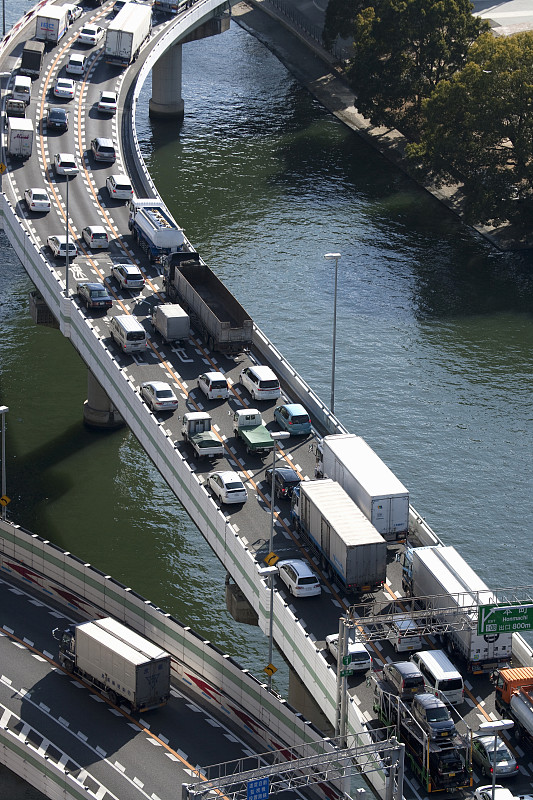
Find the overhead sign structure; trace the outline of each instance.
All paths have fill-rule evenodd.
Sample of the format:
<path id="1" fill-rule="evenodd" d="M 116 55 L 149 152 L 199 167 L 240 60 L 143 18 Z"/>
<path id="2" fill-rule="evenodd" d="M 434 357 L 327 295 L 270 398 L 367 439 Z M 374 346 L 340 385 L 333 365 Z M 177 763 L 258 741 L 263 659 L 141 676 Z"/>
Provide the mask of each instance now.
<path id="1" fill-rule="evenodd" d="M 247 785 L 247 800 L 268 800 L 269 794 L 269 776 L 261 778 L 250 780 Z"/>
<path id="2" fill-rule="evenodd" d="M 533 630 L 533 603 L 523 604 L 498 604 L 479 606 L 478 615 L 478 635 L 494 635 L 494 634 Z"/>

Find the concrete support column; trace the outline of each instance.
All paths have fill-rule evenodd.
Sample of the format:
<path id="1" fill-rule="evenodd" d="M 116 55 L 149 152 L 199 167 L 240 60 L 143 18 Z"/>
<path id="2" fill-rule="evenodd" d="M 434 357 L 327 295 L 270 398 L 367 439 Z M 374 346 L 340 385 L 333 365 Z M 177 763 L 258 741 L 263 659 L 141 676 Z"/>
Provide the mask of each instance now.
<path id="1" fill-rule="evenodd" d="M 110 429 L 121 427 L 125 424 L 123 419 L 119 413 L 114 407 L 108 396 L 90 370 L 88 370 L 88 387 L 87 392 L 88 398 L 84 404 L 83 414 L 85 424 L 92 427 Z"/>
<path id="2" fill-rule="evenodd" d="M 335 736 L 334 726 L 329 721 L 323 712 L 307 687 L 293 669 L 289 666 L 289 703 L 301 713 L 304 717 L 312 722 L 322 731 L 325 736 Z"/>
<path id="3" fill-rule="evenodd" d="M 184 102 L 181 95 L 182 75 L 182 44 L 175 44 L 166 51 L 152 67 L 152 97 L 149 102 L 149 111 L 150 117 L 173 119 L 184 119 Z"/>

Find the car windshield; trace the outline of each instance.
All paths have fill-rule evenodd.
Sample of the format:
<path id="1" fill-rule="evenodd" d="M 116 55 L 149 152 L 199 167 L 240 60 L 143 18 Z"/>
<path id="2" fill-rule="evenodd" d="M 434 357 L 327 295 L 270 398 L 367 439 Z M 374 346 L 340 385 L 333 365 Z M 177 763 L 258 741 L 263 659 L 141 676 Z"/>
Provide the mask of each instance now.
<path id="1" fill-rule="evenodd" d="M 276 380 L 262 380 L 260 386 L 261 389 L 275 389 L 279 388 L 279 382 Z"/>
<path id="2" fill-rule="evenodd" d="M 94 290 L 91 290 L 91 297 L 100 298 L 104 298 L 108 296 L 106 290 L 102 289 L 98 289 Z"/>
<path id="3" fill-rule="evenodd" d="M 70 160 L 64 159 L 59 161 L 62 167 L 67 168 L 75 168 L 75 160 Z"/>
<path id="4" fill-rule="evenodd" d="M 91 235 L 92 239 L 100 239 L 107 240 L 107 234 L 104 232 L 93 232 Z"/>
<path id="5" fill-rule="evenodd" d="M 32 196 L 34 201 L 44 202 L 48 202 L 48 198 L 46 194 L 45 193 L 37 192 L 33 192 Z"/>
<path id="6" fill-rule="evenodd" d="M 450 715 L 448 711 L 445 707 L 436 707 L 432 708 L 429 708 L 426 715 L 428 722 L 435 722 L 446 721 L 450 719 Z"/>

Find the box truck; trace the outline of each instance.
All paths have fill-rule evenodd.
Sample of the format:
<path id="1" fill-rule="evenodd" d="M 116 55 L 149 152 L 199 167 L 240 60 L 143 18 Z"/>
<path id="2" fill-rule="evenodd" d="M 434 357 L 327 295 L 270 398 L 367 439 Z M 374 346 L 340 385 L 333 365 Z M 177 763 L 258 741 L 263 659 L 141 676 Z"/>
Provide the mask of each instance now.
<path id="1" fill-rule="evenodd" d="M 136 60 L 142 45 L 150 34 L 152 26 L 152 11 L 150 5 L 128 2 L 121 10 L 107 28 L 104 51 L 106 62 L 126 66 Z"/>
<path id="2" fill-rule="evenodd" d="M 20 75 L 36 78 L 40 76 L 45 50 L 45 45 L 44 41 L 37 41 L 31 40 L 26 42 L 23 49 L 20 67 L 18 71 Z"/>
<path id="3" fill-rule="evenodd" d="M 64 7 L 47 4 L 39 11 L 36 20 L 36 39 L 57 44 L 65 34 L 68 28 L 68 10 Z"/>
<path id="4" fill-rule="evenodd" d="M 190 331 L 190 323 L 189 316 L 179 304 L 165 304 L 156 306 L 153 311 L 151 319 L 151 323 L 154 329 L 158 331 L 162 337 L 167 342 L 172 342 L 188 339 Z"/>
<path id="5" fill-rule="evenodd" d="M 8 125 L 8 129 L 7 150 L 10 155 L 16 158 L 26 159 L 30 157 L 32 152 L 33 138 L 33 124 L 30 119 L 17 117 L 8 117 L 7 121 Z"/>

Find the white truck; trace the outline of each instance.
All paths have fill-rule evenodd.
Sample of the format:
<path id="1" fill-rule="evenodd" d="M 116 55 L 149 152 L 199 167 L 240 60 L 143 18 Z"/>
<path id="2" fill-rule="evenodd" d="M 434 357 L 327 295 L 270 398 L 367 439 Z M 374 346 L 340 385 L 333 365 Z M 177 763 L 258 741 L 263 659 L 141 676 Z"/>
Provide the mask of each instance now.
<path id="1" fill-rule="evenodd" d="M 109 617 L 68 626 L 60 635 L 59 660 L 64 669 L 106 693 L 112 703 L 126 703 L 132 711 L 146 711 L 166 704 L 170 695 L 170 654 L 113 618 Z M 54 637 L 58 637 L 59 629 L 54 629 Z"/>
<path id="2" fill-rule="evenodd" d="M 275 446 L 275 442 L 270 433 L 264 424 L 261 413 L 257 409 L 249 408 L 244 409 L 240 409 L 234 412 L 233 428 L 234 434 L 242 440 L 246 448 L 247 454 L 257 454 L 262 456 L 273 450 Z"/>
<path id="3" fill-rule="evenodd" d="M 163 304 L 155 307 L 151 317 L 151 323 L 154 329 L 158 331 L 162 337 L 167 342 L 174 342 L 188 339 L 190 331 L 190 323 L 189 316 L 179 304 Z"/>
<path id="4" fill-rule="evenodd" d="M 452 626 L 444 634 L 446 646 L 450 653 L 457 653 L 465 660 L 467 670 L 476 673 L 489 672 L 510 663 L 512 651 L 512 632 L 479 636 L 477 632 L 478 616 L 477 606 L 496 603 L 497 599 L 493 593 L 452 546 L 407 547 L 403 555 L 402 580 L 404 591 L 417 599 L 417 605 L 430 611 L 432 618 L 438 623 Z"/>
<path id="5" fill-rule="evenodd" d="M 409 492 L 388 467 L 361 437 L 351 434 L 325 435 L 318 455 L 316 475 L 320 477 L 326 477 L 338 482 L 385 539 L 394 540 L 407 535 L 409 519 Z"/>
<path id="6" fill-rule="evenodd" d="M 132 199 L 129 204 L 129 213 L 128 226 L 139 245 L 146 253 L 151 263 L 160 262 L 164 256 L 181 249 L 185 240 L 183 229 L 179 227 L 162 201 L 157 199 L 142 199 Z"/>
<path id="7" fill-rule="evenodd" d="M 356 594 L 376 591 L 382 587 L 386 577 L 387 543 L 338 483 L 330 479 L 310 481 L 303 481 L 294 489 L 291 500 L 291 519 L 297 531 L 302 532 L 320 559 L 324 568 L 329 568 L 347 591 Z"/>
<path id="8" fill-rule="evenodd" d="M 224 455 L 225 450 L 223 441 L 218 437 L 212 429 L 212 417 L 206 412 L 188 412 L 183 415 L 182 428 L 181 432 L 184 439 L 190 443 L 195 452 L 198 457 L 216 458 Z"/>
<path id="9" fill-rule="evenodd" d="M 57 44 L 65 34 L 68 29 L 68 9 L 48 3 L 39 12 L 36 19 L 36 39 Z"/>
<path id="10" fill-rule="evenodd" d="M 12 117 L 8 117 L 8 125 L 7 150 L 10 155 L 16 158 L 26 159 L 30 157 L 32 152 L 33 139 L 34 133 L 32 120 L 26 118 Z"/>
<path id="11" fill-rule="evenodd" d="M 107 27 L 104 51 L 105 59 L 108 63 L 118 64 L 123 66 L 127 66 L 136 60 L 142 45 L 151 33 L 152 23 L 152 11 L 149 5 L 142 3 L 128 2 Z"/>

